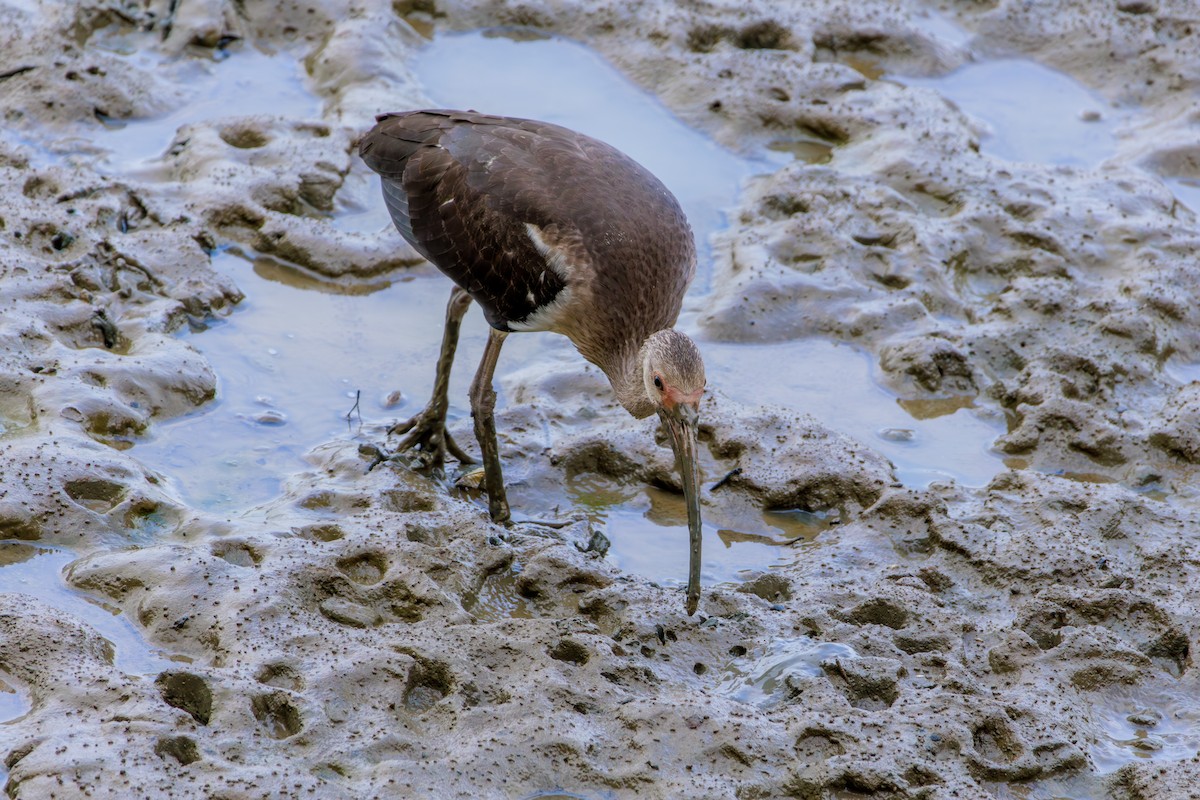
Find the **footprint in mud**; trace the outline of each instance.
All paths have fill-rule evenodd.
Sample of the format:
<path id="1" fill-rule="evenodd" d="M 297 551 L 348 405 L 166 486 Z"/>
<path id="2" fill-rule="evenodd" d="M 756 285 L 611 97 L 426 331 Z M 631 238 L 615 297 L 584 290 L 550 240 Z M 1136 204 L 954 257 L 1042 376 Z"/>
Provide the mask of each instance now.
<path id="1" fill-rule="evenodd" d="M 346 536 L 340 525 L 329 523 L 318 523 L 305 526 L 295 530 L 295 535 L 305 540 L 326 543 L 341 540 Z"/>
<path id="2" fill-rule="evenodd" d="M 902 629 L 908 624 L 910 615 L 908 611 L 896 603 L 884 598 L 877 598 L 865 602 L 845 613 L 844 618 L 851 623 L 858 625 L 879 625 L 896 630 Z"/>
<path id="3" fill-rule="evenodd" d="M 294 692 L 302 691 L 306 684 L 302 674 L 295 668 L 288 664 L 275 662 L 267 664 L 260 668 L 254 678 L 260 683 L 270 686 Z"/>
<path id="4" fill-rule="evenodd" d="M 416 661 L 410 670 L 408 680 L 404 691 L 403 702 L 406 709 L 416 712 L 422 712 L 431 708 L 453 691 L 455 682 L 448 665 L 442 662 L 420 656 L 412 652 L 408 653 Z"/>
<path id="5" fill-rule="evenodd" d="M 383 623 L 383 616 L 373 608 L 338 597 L 330 597 L 320 602 L 318 609 L 323 616 L 332 621 L 345 626 L 357 628 L 373 628 Z"/>
<path id="6" fill-rule="evenodd" d="M 550 657 L 556 660 L 573 663 L 582 666 L 590 660 L 590 654 L 585 646 L 576 640 L 563 638 L 549 652 Z"/>
<path id="7" fill-rule="evenodd" d="M 286 692 L 279 690 L 274 692 L 257 696 L 251 699 L 251 709 L 256 719 L 266 728 L 268 735 L 276 739 L 285 739 L 295 735 L 303 729 L 302 718 L 299 710 Z"/>
<path id="8" fill-rule="evenodd" d="M 155 682 L 164 700 L 168 705 L 185 711 L 202 725 L 207 725 L 211 718 L 213 699 L 211 688 L 204 677 L 185 672 L 164 672 L 159 675 Z"/>
<path id="9" fill-rule="evenodd" d="M 385 555 L 377 551 L 371 551 L 341 558 L 336 563 L 337 569 L 348 578 L 358 584 L 366 586 L 377 584 L 382 580 L 388 569 L 388 561 Z"/>
<path id="10" fill-rule="evenodd" d="M 262 560 L 263 556 L 258 550 L 245 542 L 234 540 L 228 540 L 215 542 L 211 549 L 213 555 L 218 557 L 235 566 L 251 568 L 258 565 Z"/>
<path id="11" fill-rule="evenodd" d="M 821 663 L 822 671 L 842 692 L 854 707 L 869 711 L 876 711 L 891 707 L 900 694 L 899 679 L 907 674 L 905 667 L 897 660 L 877 657 L 837 658 Z"/>
<path id="12" fill-rule="evenodd" d="M 972 737 L 975 750 L 982 758 L 995 763 L 1007 764 L 1012 762 L 1022 755 L 1025 749 L 1020 740 L 1006 720 L 998 717 L 990 717 L 973 728 Z"/>
<path id="13" fill-rule="evenodd" d="M 186 766 L 200 759 L 199 750 L 195 740 L 187 736 L 161 737 L 156 743 L 154 749 L 155 753 L 164 759 L 173 758 L 182 766 Z"/>
<path id="14" fill-rule="evenodd" d="M 118 483 L 102 479 L 89 478 L 73 480 L 65 482 L 62 488 L 72 500 L 88 509 L 102 514 L 107 512 L 120 503 L 126 493 L 126 487 Z"/>

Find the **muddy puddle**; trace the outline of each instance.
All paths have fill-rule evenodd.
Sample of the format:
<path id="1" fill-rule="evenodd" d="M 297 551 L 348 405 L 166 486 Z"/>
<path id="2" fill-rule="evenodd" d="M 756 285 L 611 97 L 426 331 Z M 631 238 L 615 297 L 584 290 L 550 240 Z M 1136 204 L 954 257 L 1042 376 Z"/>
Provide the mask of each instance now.
<path id="1" fill-rule="evenodd" d="M 169 179 L 161 159 L 182 127 L 192 123 L 267 112 L 285 119 L 320 119 L 324 102 L 310 91 L 303 64 L 295 55 L 231 43 L 231 48 L 213 50 L 211 58 L 192 53 L 170 58 L 149 47 L 149 34 L 116 26 L 100 32 L 88 43 L 100 51 L 116 57 L 130 71 L 151 74 L 169 80 L 180 94 L 161 103 L 172 107 L 170 111 L 141 118 L 116 118 L 98 107 L 94 113 L 102 128 L 82 125 L 77 134 L 51 140 L 31 141 L 36 155 L 32 163 L 85 163 L 114 178 Z M 269 109 L 263 106 L 264 97 L 270 97 Z"/>
<path id="2" fill-rule="evenodd" d="M 646 577 L 665 586 L 683 586 L 688 564 L 687 554 L 679 549 L 679 529 L 687 524 L 686 506 L 681 496 L 652 487 L 636 490 L 611 485 L 592 476 L 580 476 L 569 483 L 568 494 L 574 508 L 582 509 L 597 530 L 603 531 L 609 541 L 608 558 L 621 570 Z M 804 556 L 804 548 L 837 523 L 836 512 L 754 511 L 731 516 L 718 503 L 706 514 L 702 574 L 704 584 L 738 583 L 767 568 L 788 564 Z"/>
<path id="3" fill-rule="evenodd" d="M 210 320 L 204 330 L 183 335 L 213 366 L 220 380 L 217 400 L 191 416 L 160 426 L 151 437 L 136 444 L 135 456 L 169 477 L 186 502 L 209 511 L 234 512 L 275 498 L 284 479 L 304 466 L 304 453 L 329 438 L 356 436 L 361 417 L 380 422 L 391 409 L 407 409 L 429 392 L 433 378 L 424 367 L 436 359 L 440 332 L 428 330 L 449 292 L 435 281 L 403 277 L 349 292 L 270 258 L 227 249 L 213 257 L 216 268 L 234 280 L 247 296 L 228 318 Z M 463 351 L 469 355 L 485 323 L 472 319 L 467 322 Z M 469 385 L 470 371 L 456 371 L 453 389 L 461 398 Z M 403 399 L 389 396 L 398 389 Z"/>
<path id="4" fill-rule="evenodd" d="M 971 62 L 947 74 L 935 77 L 885 76 L 906 86 L 932 90 L 972 119 L 981 131 L 980 151 L 1000 159 L 1094 170 L 1121 154 L 1122 142 L 1132 140 L 1135 127 L 1152 124 L 1152 118 L 1142 109 L 1109 101 L 1071 76 L 1029 58 L 998 56 Z M 1145 165 L 1193 214 L 1200 214 L 1200 182 L 1193 169 L 1175 170 L 1156 163 Z M 935 27 L 949 41 L 965 41 L 965 33 L 955 36 L 956 26 L 940 18 Z"/>
<path id="5" fill-rule="evenodd" d="M 967 65 L 943 77 L 931 78 L 896 78 L 908 86 L 932 89 L 983 125 L 982 151 L 1002 159 L 1089 168 L 1097 166 L 1116 153 L 1115 132 L 1133 115 L 1114 107 L 1070 77 L 1028 59 L 1002 58 Z"/>
<path id="6" fill-rule="evenodd" d="M 1156 760 L 1171 761 L 1188 759 L 1200 751 L 1200 709 L 1193 694 L 1185 688 L 1172 686 L 1154 690 L 1114 691 L 1099 700 L 1093 711 L 1100 731 L 1092 748 L 1091 756 L 1098 769 L 1103 772 L 1110 772 L 1133 760 Z"/>
<path id="7" fill-rule="evenodd" d="M 827 666 L 837 664 L 839 660 L 854 659 L 859 657 L 852 647 L 841 643 L 819 641 L 807 639 L 776 640 L 763 652 L 735 656 L 718 671 L 719 683 L 716 691 L 743 703 L 768 708 L 788 698 L 792 690 L 788 679 L 819 676 Z"/>
<path id="8" fill-rule="evenodd" d="M 66 615 L 83 620 L 113 646 L 113 664 L 120 670 L 131 675 L 152 675 L 174 664 L 170 658 L 147 645 L 137 628 L 114 607 L 108 606 L 96 599 L 66 585 L 65 572 L 76 557 L 64 549 L 13 541 L 0 541 L 0 593 L 17 593 L 31 596 Z"/>

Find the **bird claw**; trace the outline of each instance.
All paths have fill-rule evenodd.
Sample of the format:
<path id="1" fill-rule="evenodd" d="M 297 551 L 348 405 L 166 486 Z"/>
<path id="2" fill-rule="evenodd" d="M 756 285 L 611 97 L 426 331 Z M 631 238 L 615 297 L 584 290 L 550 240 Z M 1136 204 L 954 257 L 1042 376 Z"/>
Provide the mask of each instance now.
<path id="1" fill-rule="evenodd" d="M 412 418 L 394 425 L 388 430 L 387 435 L 398 434 L 406 434 L 394 450 L 385 457 L 389 460 L 396 458 L 401 454 L 411 452 L 415 463 L 414 468 L 432 471 L 444 470 L 447 454 L 462 464 L 473 464 L 477 461 L 466 453 L 455 441 L 445 425 L 445 414 L 438 414 L 428 407 Z"/>

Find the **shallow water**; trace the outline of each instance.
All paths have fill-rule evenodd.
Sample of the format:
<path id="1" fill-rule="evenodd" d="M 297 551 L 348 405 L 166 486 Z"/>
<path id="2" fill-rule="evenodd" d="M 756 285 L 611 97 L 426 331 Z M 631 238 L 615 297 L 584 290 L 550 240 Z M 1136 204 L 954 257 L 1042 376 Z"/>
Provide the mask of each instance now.
<path id="1" fill-rule="evenodd" d="M 304 467 L 303 455 L 319 442 L 356 435 L 358 419 L 347 420 L 359 392 L 362 417 L 379 419 L 386 414 L 387 395 L 398 389 L 421 404 L 433 385 L 430 366 L 436 359 L 441 329 L 435 328 L 449 291 L 442 281 L 405 278 L 383 282 L 362 294 L 347 294 L 266 257 L 249 258 L 229 250 L 214 255 L 215 268 L 234 279 L 247 298 L 232 314 L 187 339 L 211 363 L 219 378 L 218 400 L 186 418 L 157 426 L 151 437 L 136 444 L 135 457 L 170 476 L 186 502 L 210 511 L 234 511 L 275 498 L 285 477 Z M 484 322 L 473 316 L 464 324 L 464 341 L 460 349 L 466 359 L 479 358 Z M 462 368 L 454 372 L 453 397 L 465 399 L 471 370 Z"/>
<path id="2" fill-rule="evenodd" d="M 898 77 L 894 79 L 908 86 L 935 90 L 967 114 L 982 123 L 988 132 L 981 143 L 981 151 L 1003 159 L 1093 168 L 1115 153 L 1115 134 L 1124 114 L 1069 76 L 1028 59 L 1010 58 L 972 63 L 944 76 L 932 78 Z"/>
<path id="3" fill-rule="evenodd" d="M 1183 361 L 1176 356 L 1172 356 L 1166 360 L 1162 367 L 1163 372 L 1180 383 L 1187 384 L 1200 381 L 1200 364 Z"/>
<path id="4" fill-rule="evenodd" d="M 216 60 L 192 57 L 167 60 L 145 49 L 133 50 L 126 56 L 132 65 L 148 70 L 167 70 L 175 84 L 187 87 L 188 97 L 186 103 L 166 114 L 149 120 L 109 123 L 107 135 L 96 142 L 109 152 L 101 163 L 103 169 L 124 174 L 139 174 L 167 150 L 178 129 L 185 125 L 210 119 L 264 114 L 263 97 L 270 97 L 269 110 L 270 115 L 302 120 L 320 118 L 323 103 L 307 89 L 307 78 L 302 64 L 287 54 L 270 55 L 254 48 L 242 46 L 236 50 L 216 51 L 224 57 Z M 108 44 L 118 52 L 121 39 Z"/>
<path id="5" fill-rule="evenodd" d="M 778 406 L 807 412 L 829 427 L 852 436 L 891 460 L 905 485 L 923 487 L 934 481 L 954 480 L 967 485 L 983 485 L 1001 469 L 1002 461 L 991 449 L 992 440 L 1005 432 L 1002 417 L 975 409 L 970 398 L 956 398 L 937 403 L 904 404 L 876 381 L 877 366 L 872 356 L 851 346 L 817 340 L 752 345 L 705 342 L 704 350 L 714 386 L 740 403 Z"/>
<path id="6" fill-rule="evenodd" d="M 1101 773 L 1111 772 L 1132 761 L 1147 760 L 1180 760 L 1195 757 L 1200 750 L 1200 707 L 1193 687 L 1181 685 L 1167 685 L 1156 688 L 1141 686 L 1132 689 L 1122 688 L 1103 692 L 1097 698 L 1091 710 L 1099 728 L 1090 747 L 1090 758 Z"/>
<path id="7" fill-rule="evenodd" d="M 1200 215 L 1200 180 L 1193 178 L 1168 178 L 1163 180 L 1179 201 L 1186 206 L 1195 214 Z"/>
<path id="8" fill-rule="evenodd" d="M 822 664 L 838 659 L 856 659 L 859 655 L 846 644 L 825 642 L 804 638 L 775 641 L 764 654 L 735 657 L 720 670 L 717 691 L 741 702 L 766 708 L 785 699 L 788 689 L 787 681 L 790 675 L 813 677 L 823 674 Z"/>
<path id="9" fill-rule="evenodd" d="M 160 114 L 138 119 L 116 119 L 95 111 L 100 125 L 87 124 L 71 135 L 51 140 L 28 141 L 36 165 L 80 160 L 109 175 L 153 180 L 163 176 L 160 157 L 168 150 L 178 130 L 185 125 L 208 120 L 264 114 L 295 120 L 320 119 L 324 102 L 308 89 L 308 79 L 302 62 L 287 53 L 271 53 L 236 43 L 228 49 L 215 49 L 215 59 L 193 53 L 168 58 L 154 49 L 155 35 L 122 26 L 111 26 L 95 33 L 87 45 L 120 57 L 129 69 L 153 74 L 169 82 L 174 89 L 183 89 L 183 96 Z"/>
<path id="10" fill-rule="evenodd" d="M 0 541 L 0 594 L 9 593 L 31 596 L 76 620 L 82 620 L 114 646 L 116 667 L 129 675 L 151 675 L 171 666 L 175 663 L 147 645 L 136 628 L 122 615 L 114 609 L 101 604 L 66 584 L 63 571 L 76 557 L 64 549 L 18 541 Z"/>
<path id="11" fill-rule="evenodd" d="M 1002 58 L 973 62 L 947 75 L 929 78 L 891 75 L 887 78 L 911 87 L 932 89 L 982 125 L 985 134 L 980 146 L 983 152 L 1003 159 L 1095 169 L 1116 153 L 1119 130 L 1137 117 L 1137 109 L 1117 107 L 1070 76 L 1026 58 Z M 1158 175 L 1178 200 L 1195 214 L 1200 214 L 1200 182 L 1194 176 Z M 928 22 L 948 41 L 960 45 L 970 40 L 968 35 L 952 36 L 953 23 L 934 16 Z"/>
<path id="12" fill-rule="evenodd" d="M 9 722 L 22 716 L 30 710 L 31 704 L 28 697 L 19 690 L 15 681 L 7 680 L 0 675 L 0 723 Z"/>
<path id="13" fill-rule="evenodd" d="M 1054 779 L 1042 781 L 1032 781 L 1025 783 L 984 783 L 995 800 L 1093 800 L 1104 795 L 1105 790 L 1099 781 L 1090 776 L 1079 776 L 1065 779 Z"/>

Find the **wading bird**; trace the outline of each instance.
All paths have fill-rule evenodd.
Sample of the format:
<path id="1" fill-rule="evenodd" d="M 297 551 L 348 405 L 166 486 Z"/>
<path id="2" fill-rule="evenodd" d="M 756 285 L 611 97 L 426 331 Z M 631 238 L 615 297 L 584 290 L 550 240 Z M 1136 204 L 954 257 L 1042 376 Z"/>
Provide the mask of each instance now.
<path id="1" fill-rule="evenodd" d="M 568 336 L 582 356 L 605 372 L 621 405 L 636 419 L 658 413 L 669 433 L 681 474 L 688 513 L 690 560 L 686 610 L 694 614 L 699 598 L 701 527 L 696 435 L 698 408 L 705 386 L 704 364 L 693 340 L 673 328 L 695 269 L 696 255 L 692 231 L 675 198 L 658 179 L 623 153 L 595 139 L 546 122 L 447 110 L 428 110 L 383 114 L 360 142 L 360 157 L 382 177 L 382 192 L 393 222 L 406 241 L 456 284 L 449 300 L 433 395 L 425 410 L 393 430 L 407 434 L 399 450 L 417 449 L 428 467 L 441 469 L 447 452 L 465 463 L 470 461 L 445 431 L 449 375 L 462 319 L 472 300 L 479 304 L 492 327 L 470 394 L 475 431 L 481 450 L 490 515 L 497 523 L 510 521 L 495 431 L 493 374 L 504 338 L 513 331 L 551 331 Z"/>

